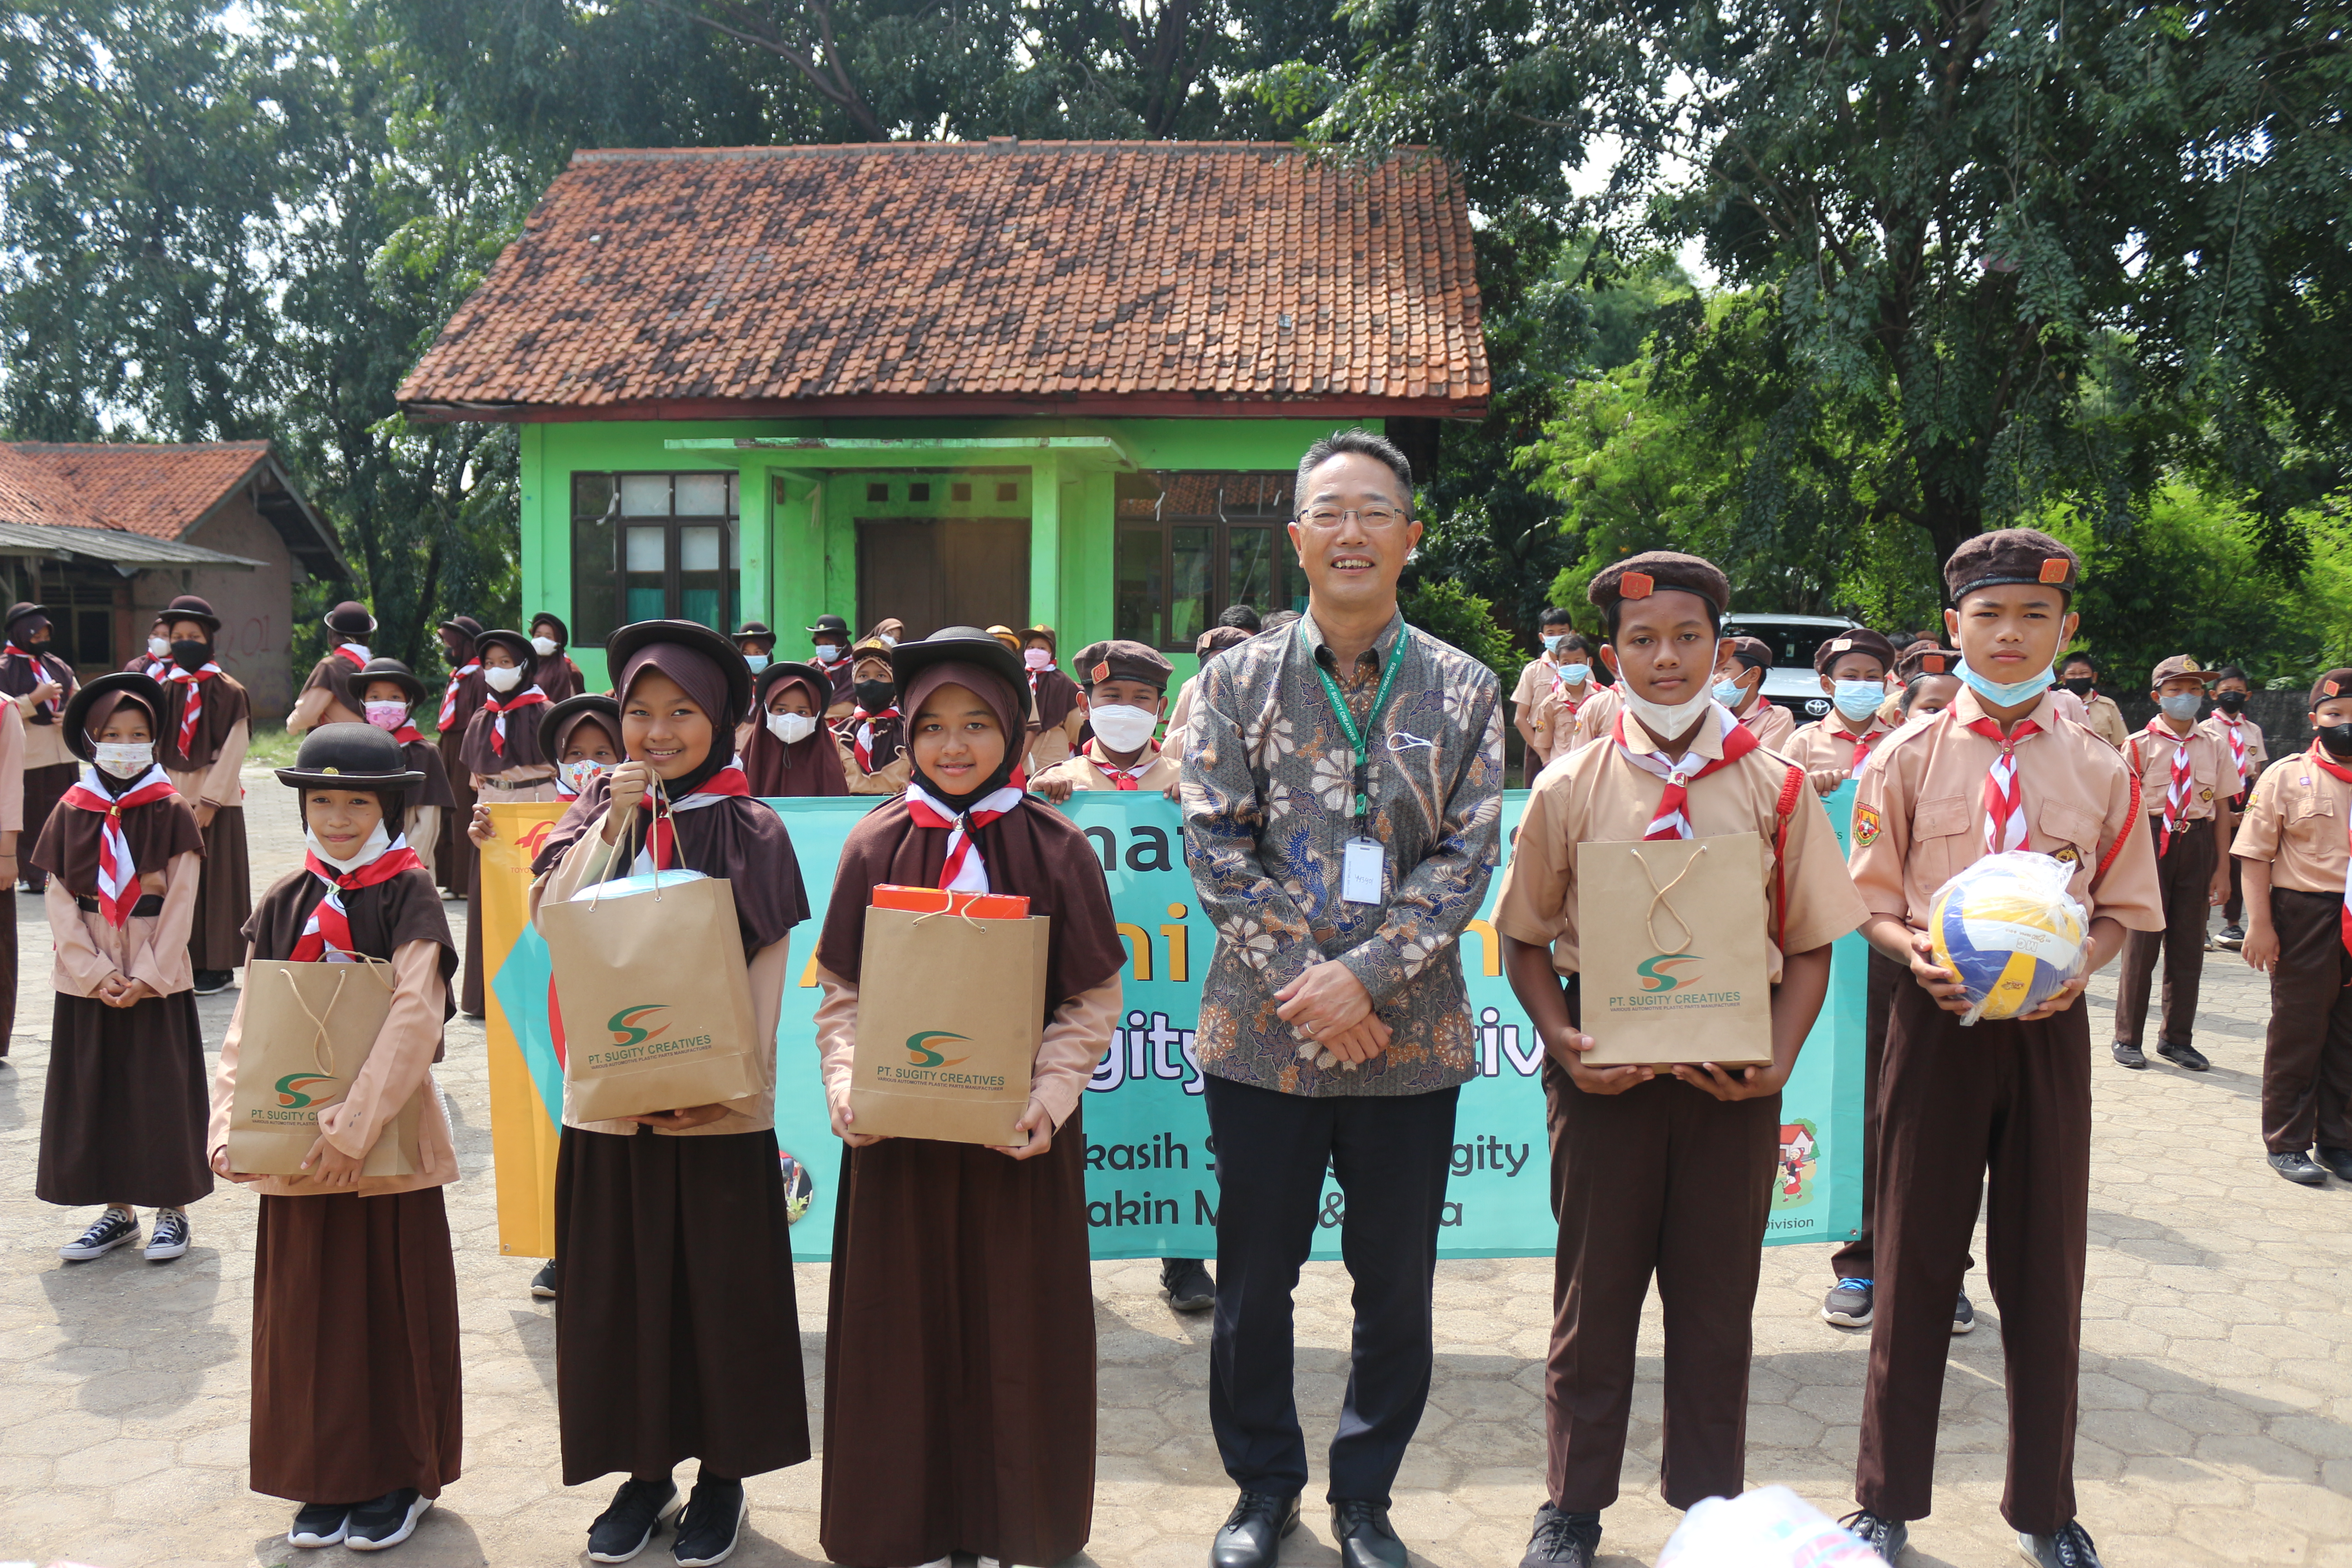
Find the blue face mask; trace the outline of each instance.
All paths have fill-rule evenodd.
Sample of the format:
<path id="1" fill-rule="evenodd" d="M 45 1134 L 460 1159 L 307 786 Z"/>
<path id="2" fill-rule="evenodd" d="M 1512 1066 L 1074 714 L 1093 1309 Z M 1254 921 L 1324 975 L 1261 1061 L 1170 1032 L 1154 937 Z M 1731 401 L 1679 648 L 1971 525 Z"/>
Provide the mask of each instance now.
<path id="1" fill-rule="evenodd" d="M 1885 694 L 1882 682 L 1842 679 L 1834 681 L 1832 700 L 1840 714 L 1851 721 L 1861 722 L 1883 705 Z"/>
<path id="2" fill-rule="evenodd" d="M 1554 652 L 1564 639 L 1565 634 L 1542 634 L 1541 640 L 1544 648 L 1547 653 Z"/>
<path id="3" fill-rule="evenodd" d="M 745 661 L 751 670 L 756 673 L 764 669 L 770 662 L 770 656 L 753 653 L 744 655 Z"/>
<path id="4" fill-rule="evenodd" d="M 1746 691 L 1738 679 L 1718 682 L 1713 689 L 1713 695 L 1716 700 L 1728 708 L 1737 709 L 1745 698 Z"/>
<path id="5" fill-rule="evenodd" d="M 1580 687 L 1589 681 L 1591 675 L 1591 667 L 1589 663 L 1575 663 L 1559 667 L 1560 676 L 1569 686 Z"/>
<path id="6" fill-rule="evenodd" d="M 2016 707 L 2031 701 L 2050 687 L 2054 679 L 2054 668 L 2047 668 L 2038 675 L 2017 682 L 2004 684 L 1992 681 L 1979 673 L 1964 658 L 1958 671 L 1959 678 L 1986 702 L 1996 707 Z"/>

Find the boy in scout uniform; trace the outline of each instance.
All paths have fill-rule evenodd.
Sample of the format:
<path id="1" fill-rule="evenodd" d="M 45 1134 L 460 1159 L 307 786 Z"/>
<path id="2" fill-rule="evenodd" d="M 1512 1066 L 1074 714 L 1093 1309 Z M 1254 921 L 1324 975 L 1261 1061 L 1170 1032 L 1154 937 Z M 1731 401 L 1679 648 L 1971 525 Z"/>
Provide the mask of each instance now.
<path id="1" fill-rule="evenodd" d="M 1716 673 L 1715 699 L 1731 710 L 1768 750 L 1782 751 L 1797 728 L 1793 715 L 1785 708 L 1764 698 L 1760 689 L 1773 658 L 1771 647 L 1758 637 L 1743 636 L 1725 639 L 1726 652 Z"/>
<path id="2" fill-rule="evenodd" d="M 2060 667 L 2060 687 L 2081 702 L 2085 712 L 2080 721 L 2120 752 L 2128 742 L 2130 731 L 2116 702 L 2095 689 L 2101 671 L 2091 653 L 2078 649 L 2066 655 Z"/>
<path id="3" fill-rule="evenodd" d="M 1827 795 L 1858 773 L 1871 751 L 1897 726 L 1881 714 L 1887 697 L 1887 679 L 1897 662 L 1894 646 L 1885 637 L 1866 627 L 1855 627 L 1822 641 L 1813 661 L 1823 694 L 1832 700 L 1832 712 L 1796 730 L 1789 742 L 1787 755 L 1805 768 L 1818 793 Z"/>
<path id="4" fill-rule="evenodd" d="M 1165 692 L 1173 668 L 1162 655 L 1139 642 L 1115 640 L 1090 644 L 1079 652 L 1075 665 L 1084 679 L 1093 734 L 1079 752 L 1040 771 L 1030 782 L 1031 792 L 1055 803 L 1066 801 L 1075 790 L 1171 792 L 1181 783 L 1181 763 L 1165 756 L 1151 737 L 1165 705 Z"/>
<path id="5" fill-rule="evenodd" d="M 1580 717 L 1587 705 L 1606 689 L 1593 679 L 1593 644 L 1581 633 L 1563 627 L 1546 633 L 1549 647 L 1545 658 L 1557 661 L 1553 677 L 1536 696 L 1528 711 L 1526 731 L 1528 738 L 1527 777 L 1530 780 L 1544 765 L 1572 749 L 1578 740 Z"/>
<path id="6" fill-rule="evenodd" d="M 1663 1494 L 1676 1508 L 1742 1490 L 1752 1313 L 1779 1142 L 1780 1091 L 1827 991 L 1832 943 L 1864 919 L 1825 812 L 1804 781 L 1711 697 L 1728 582 L 1699 557 L 1661 552 L 1634 556 L 1600 573 L 1588 592 L 1611 628 L 1601 657 L 1618 675 L 1624 710 L 1609 733 L 1545 770 L 1534 785 L 1495 907 L 1507 974 L 1548 1051 L 1544 1070 L 1558 1230 L 1554 1330 L 1546 1380 L 1549 1490 L 1522 1564 L 1590 1568 L 1601 1533 L 1600 1512 L 1618 1497 L 1643 1300 L 1654 1273 L 1666 1306 Z M 1783 845 L 1778 876 L 1769 865 L 1766 905 L 1772 1066 L 1731 1071 L 1714 1066 L 1585 1068 L 1579 1058 L 1594 1042 L 1580 1031 L 1577 844 L 1739 835 Z"/>
<path id="7" fill-rule="evenodd" d="M 2095 1546 L 2074 1516 L 2073 1472 L 2090 1139 L 2089 1022 L 2078 1001 L 2089 974 L 2116 955 L 2126 931 L 2161 928 L 2155 859 L 2124 760 L 2084 727 L 2056 719 L 2048 688 L 2054 654 L 2073 636 L 2079 563 L 2065 545 L 2035 530 L 2002 530 L 1965 541 L 1944 568 L 1964 690 L 1943 714 L 1889 737 L 1861 776 L 1850 868 L 1873 916 L 1863 930 L 1874 947 L 1911 971 L 1894 998 L 1881 1083 L 1874 1317 L 1855 1489 L 1861 1508 L 1847 1526 L 1892 1564 L 1907 1541 L 1907 1522 L 1928 1514 L 1951 1310 L 1990 1167 L 1986 1246 L 2002 1325 L 2011 1435 L 2002 1511 L 2028 1560 L 2047 1568 L 2098 1568 Z M 2017 847 L 2049 855 L 2072 868 L 2070 891 L 2092 914 L 2083 973 L 2027 1016 L 1959 1026 L 1968 1005 L 1955 976 L 1934 963 L 1927 931 L 1931 896 L 1953 875 L 1987 854 Z"/>
<path id="8" fill-rule="evenodd" d="M 2311 689 L 2309 718 L 2315 738 L 2308 750 L 2271 764 L 2253 787 L 2231 851 L 2242 872 L 2246 905 L 2245 961 L 2271 976 L 2272 1013 L 2267 1031 L 2262 1088 L 2263 1133 L 2270 1166 L 2288 1181 L 2319 1186 L 2330 1173 L 2352 1183 L 2352 668 L 2337 668 L 2322 676 Z M 2318 1163 L 2308 1153 L 2316 1136 Z"/>
<path id="9" fill-rule="evenodd" d="M 2246 809 L 2247 795 L 2270 762 L 2261 725 L 2243 715 L 2252 693 L 2248 678 L 2241 668 L 2225 664 L 2214 670 L 2213 699 L 2216 710 L 2203 721 L 2203 725 L 2220 740 L 2241 781 L 2230 805 L 2233 820 Z M 2217 946 L 2238 950 L 2244 938 L 2244 905 L 2240 865 L 2233 853 L 2229 859 L 2229 892 L 2222 908 L 2223 928 L 2217 937 Z"/>
<path id="10" fill-rule="evenodd" d="M 2210 1063 L 2189 1043 L 2200 984 L 2209 910 L 2227 900 L 2229 801 L 2240 785 L 2221 739 L 2196 721 L 2211 672 L 2182 654 L 2157 665 L 2150 685 L 2159 713 L 2129 740 L 2122 754 L 2140 778 L 2143 805 L 2156 847 L 2165 922 L 2162 931 L 2134 934 L 2125 944 L 2114 1021 L 2113 1056 L 2123 1067 L 2143 1070 L 2147 1065 L 2141 1045 L 2151 980 L 2161 950 L 2164 968 L 2158 1054 L 2190 1071 L 2205 1071 Z"/>

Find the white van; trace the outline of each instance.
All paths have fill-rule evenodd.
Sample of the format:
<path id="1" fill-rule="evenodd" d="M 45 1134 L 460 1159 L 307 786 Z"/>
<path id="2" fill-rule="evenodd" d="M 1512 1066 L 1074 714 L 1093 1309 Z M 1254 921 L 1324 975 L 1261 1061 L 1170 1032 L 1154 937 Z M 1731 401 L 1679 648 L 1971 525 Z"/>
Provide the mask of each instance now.
<path id="1" fill-rule="evenodd" d="M 1814 653 L 1823 641 L 1861 624 L 1843 617 L 1766 613 L 1748 615 L 1735 611 L 1725 616 L 1723 636 L 1751 636 L 1763 641 L 1773 649 L 1773 662 L 1764 674 L 1763 693 L 1767 699 L 1791 710 L 1801 722 L 1827 715 L 1831 707 L 1812 664 Z"/>

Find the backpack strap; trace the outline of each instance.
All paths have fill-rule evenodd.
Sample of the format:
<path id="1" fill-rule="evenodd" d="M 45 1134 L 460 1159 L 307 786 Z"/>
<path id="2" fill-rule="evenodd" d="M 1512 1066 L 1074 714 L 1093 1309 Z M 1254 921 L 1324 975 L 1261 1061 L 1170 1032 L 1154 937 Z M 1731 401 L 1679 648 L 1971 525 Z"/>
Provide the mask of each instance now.
<path id="1" fill-rule="evenodd" d="M 1808 775 L 1801 766 L 1790 763 L 1776 805 L 1776 823 L 1774 837 L 1776 906 L 1776 945 L 1780 948 L 1785 962 L 1786 902 L 1785 847 L 1790 822 L 1808 782 Z"/>
<path id="2" fill-rule="evenodd" d="M 2116 858 L 2142 816 L 2142 787 L 2136 753 L 2130 758 L 2127 767 L 2131 795 L 2130 811 L 2126 825 L 2102 858 L 2089 881 L 2095 884 L 2102 879 Z"/>

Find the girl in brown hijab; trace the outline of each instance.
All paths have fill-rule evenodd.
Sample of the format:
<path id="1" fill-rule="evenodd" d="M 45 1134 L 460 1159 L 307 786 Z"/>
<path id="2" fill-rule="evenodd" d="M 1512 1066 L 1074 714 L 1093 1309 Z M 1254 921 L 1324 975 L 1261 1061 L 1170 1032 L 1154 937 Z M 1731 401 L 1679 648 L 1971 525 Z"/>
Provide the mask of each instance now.
<path id="1" fill-rule="evenodd" d="M 830 1282 L 821 1543 L 833 1561 L 887 1568 L 944 1564 L 954 1551 L 977 1552 L 1004 1564 L 1054 1564 L 1081 1550 L 1090 1534 L 1097 1396 L 1080 1094 L 1118 1017 L 1125 949 L 1115 931 L 1100 863 L 1075 825 L 1023 791 L 1018 762 L 1029 693 L 1018 659 L 984 631 L 958 626 L 892 650 L 912 757 L 908 789 L 864 817 L 846 840 L 816 959 L 824 997 L 815 1019 L 833 1124 L 845 1143 Z M 864 1136 L 856 1131 L 848 1095 L 859 985 L 905 984 L 908 977 L 861 973 L 865 920 L 875 886 L 885 883 L 1020 894 L 1052 922 L 1045 1009 L 1019 1149 Z"/>
<path id="2" fill-rule="evenodd" d="M 91 764 L 59 801 L 31 857 L 50 877 L 45 905 L 55 944 L 55 1008 L 36 1190 L 41 1201 L 74 1207 L 102 1203 L 105 1212 L 59 1255 L 81 1262 L 138 1239 L 137 1205 L 159 1208 L 145 1256 L 157 1261 L 184 1255 L 189 1235 L 184 1206 L 212 1190 L 204 1145 L 206 1065 L 187 943 L 199 884 L 202 839 L 192 814 L 154 755 L 164 693 L 141 673 L 117 672 L 92 681 L 68 702 L 62 725 L 74 753 Z"/>
<path id="3" fill-rule="evenodd" d="M 1021 633 L 1024 675 L 1030 700 L 1028 770 L 1033 775 L 1065 760 L 1075 752 L 1086 721 L 1087 702 L 1081 687 L 1057 666 L 1055 635 L 1053 628 L 1039 624 Z"/>
<path id="4" fill-rule="evenodd" d="M 453 799 L 452 808 L 443 815 L 436 852 L 430 858 L 437 882 L 451 898 L 467 898 L 478 853 L 467 833 L 477 795 L 462 759 L 463 743 L 473 715 L 488 692 L 476 645 L 484 629 L 472 616 L 456 616 L 436 629 L 450 674 L 435 710 L 436 740 Z"/>
<path id="5" fill-rule="evenodd" d="M 177 597 L 164 610 L 168 652 L 162 673 L 154 675 L 167 694 L 158 746 L 161 762 L 187 803 L 204 837 L 204 862 L 189 942 L 196 995 L 214 994 L 231 984 L 244 954 L 243 926 L 250 912 L 250 861 L 239 773 L 249 744 L 250 708 L 247 689 L 223 670 L 215 657 L 214 637 L 222 623 L 206 600 L 193 595 Z"/>
<path id="6" fill-rule="evenodd" d="M 906 729 L 891 661 L 896 645 L 870 637 L 855 648 L 852 668 L 853 710 L 835 726 L 836 755 L 851 795 L 895 795 L 905 788 L 910 771 L 905 750 Z"/>
<path id="7" fill-rule="evenodd" d="M 849 793 L 839 753 L 823 717 L 831 682 L 814 665 L 786 662 L 769 665 L 756 674 L 757 722 L 741 748 L 740 759 L 752 794 L 762 797 L 844 795 Z"/>
<path id="8" fill-rule="evenodd" d="M 58 718 L 77 689 L 71 666 L 51 650 L 52 626 L 42 605 L 20 602 L 6 612 L 5 646 L 0 646 L 0 696 L 14 702 L 26 727 L 26 747 L 22 761 L 24 786 L 24 833 L 27 840 L 37 843 L 57 803 L 76 780 L 79 768 Z M 26 868 L 24 884 L 27 891 L 40 892 L 46 879 L 37 868 Z"/>
<path id="9" fill-rule="evenodd" d="M 556 764 L 541 751 L 540 729 L 551 700 L 533 679 L 536 655 L 529 639 L 510 629 L 483 631 L 475 641 L 485 689 L 467 731 L 459 754 L 478 807 L 486 805 L 546 802 L 555 798 Z M 486 1010 L 482 925 L 478 900 L 468 921 L 460 1008 L 469 1017 L 482 1017 Z M 468 838 L 478 861 L 468 879 L 468 893 L 478 868 L 478 844 Z"/>
<path id="10" fill-rule="evenodd" d="M 810 1455 L 785 1194 L 773 1122 L 773 1048 L 754 1052 L 768 1078 L 764 1092 L 749 1099 L 613 1121 L 582 1121 L 566 1102 L 555 1186 L 557 1395 L 564 1484 L 579 1486 L 617 1470 L 627 1478 L 590 1531 L 589 1552 L 600 1561 L 622 1561 L 640 1548 L 677 1505 L 672 1468 L 690 1456 L 702 1461 L 693 1496 L 678 1520 L 673 1555 L 680 1564 L 715 1563 L 733 1549 L 746 1509 L 741 1479 L 801 1462 Z M 608 667 L 615 670 L 626 763 L 589 782 L 539 851 L 533 908 L 635 870 L 679 866 L 730 881 L 749 967 L 756 1038 L 771 1043 L 790 975 L 788 931 L 808 913 L 797 862 L 781 817 L 754 797 L 731 756 L 731 725 L 751 702 L 750 670 L 727 638 L 696 623 L 663 621 L 622 627 L 607 644 Z M 657 783 L 668 807 L 654 833 L 639 806 Z"/>
<path id="11" fill-rule="evenodd" d="M 460 1469 L 462 1430 L 458 1311 L 452 1246 L 441 1188 L 459 1178 L 447 1120 L 429 1069 L 441 1048 L 457 957 L 440 898 L 403 830 L 406 795 L 427 783 L 396 736 L 376 725 L 327 724 L 312 729 L 278 780 L 295 790 L 309 852 L 304 865 L 268 890 L 246 929 L 252 960 L 325 964 L 368 957 L 392 965 L 393 1004 L 362 1067 L 341 1099 L 319 1113 L 320 1132 L 299 1175 L 244 1175 L 234 1171 L 228 1152 L 231 1110 L 253 984 L 241 994 L 221 1049 L 206 1142 L 213 1172 L 260 1193 L 255 1258 L 249 1485 L 301 1505 L 286 1539 L 297 1548 L 343 1543 L 363 1551 L 398 1544 Z M 417 1171 L 399 1177 L 362 1174 L 367 1155 L 412 1100 L 419 1109 Z"/>

